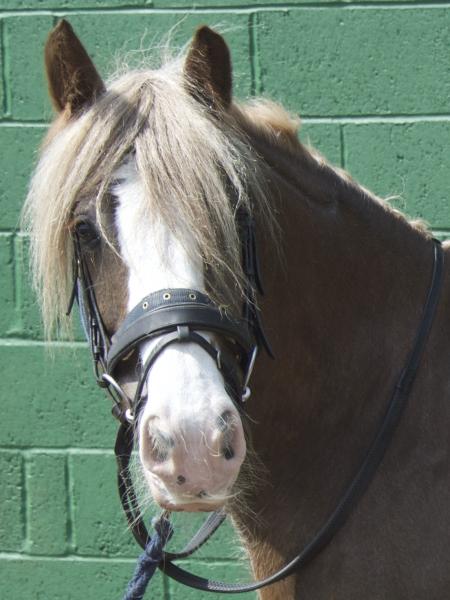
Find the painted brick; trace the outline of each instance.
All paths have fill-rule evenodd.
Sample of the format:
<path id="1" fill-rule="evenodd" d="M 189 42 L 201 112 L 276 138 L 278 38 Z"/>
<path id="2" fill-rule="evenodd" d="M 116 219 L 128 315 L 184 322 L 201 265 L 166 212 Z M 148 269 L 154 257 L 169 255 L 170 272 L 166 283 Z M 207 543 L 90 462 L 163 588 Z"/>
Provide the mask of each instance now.
<path id="1" fill-rule="evenodd" d="M 112 600 L 121 598 L 135 566 L 132 562 L 100 560 L 90 560 L 82 561 L 70 558 L 64 559 L 25 558 L 24 560 L 13 559 L 5 560 L 2 565 L 2 573 L 0 579 L 0 597 L 5 599 L 20 600 Z M 161 574 L 156 574 L 152 587 L 152 597 L 156 600 L 164 600 L 164 594 Z"/>
<path id="2" fill-rule="evenodd" d="M 299 135 L 301 142 L 307 146 L 311 146 L 319 151 L 328 161 L 337 166 L 341 166 L 341 141 L 340 126 L 336 124 L 310 123 L 302 123 L 300 129 Z"/>
<path id="3" fill-rule="evenodd" d="M 13 252 L 13 236 L 9 234 L 4 234 L 0 236 L 0 328 L 0 335 L 7 335 L 10 330 L 14 328 L 16 319 L 15 305 L 14 300 L 14 275 Z"/>
<path id="4" fill-rule="evenodd" d="M 10 343 L 3 343 L 0 347 L 0 379 L 9 399 L 14 401 L 4 402 L 2 419 L 0 421 L 0 445 L 22 447 L 96 447 L 112 448 L 114 442 L 116 424 L 110 413 L 110 404 L 103 391 L 96 387 L 92 373 L 88 348 L 83 345 L 78 347 L 33 345 Z"/>
<path id="5" fill-rule="evenodd" d="M 66 476 L 66 456 L 62 454 L 34 453 L 28 456 L 26 463 L 26 487 L 28 528 L 27 551 L 32 554 L 53 555 L 63 555 L 68 548 L 68 542 L 67 535 L 69 531 L 68 525 L 69 521 L 67 498 L 68 494 Z"/>
<path id="6" fill-rule="evenodd" d="M 207 23 L 211 25 L 218 24 L 228 32 L 225 36 L 232 50 L 236 94 L 241 97 L 249 95 L 251 88 L 251 72 L 249 54 L 248 15 L 229 14 L 220 12 L 204 13 L 181 15 L 176 13 L 124 14 L 119 19 L 114 14 L 92 14 L 68 15 L 68 18 L 102 74 L 115 70 L 116 64 L 115 56 L 125 55 L 128 64 L 133 65 L 133 61 L 140 62 L 144 56 L 140 53 L 129 52 L 140 48 L 147 50 L 157 47 L 165 33 L 173 28 L 172 43 L 173 47 L 181 47 L 189 40 L 198 26 Z M 153 64 L 158 57 L 158 49 L 150 53 L 150 60 Z"/>
<path id="7" fill-rule="evenodd" d="M 77 554 L 93 556 L 127 556 L 136 557 L 139 553 L 139 549 L 128 529 L 117 492 L 115 459 L 112 453 L 105 454 L 76 454 L 70 457 L 73 485 L 72 489 L 74 510 L 73 537 Z"/>
<path id="8" fill-rule="evenodd" d="M 200 576 L 215 580 L 221 580 L 226 582 L 235 583 L 239 582 L 246 583 L 252 580 L 252 576 L 245 560 L 234 563 L 222 562 L 203 562 L 199 563 L 190 560 L 179 563 L 182 567 Z M 184 586 L 172 580 L 168 580 L 168 585 L 171 598 L 181 598 L 184 600 L 196 600 L 202 597 L 203 593 Z M 236 599 L 241 598 L 257 600 L 257 593 L 247 593 L 245 594 L 227 594 L 227 598 L 232 598 Z M 208 598 L 219 600 L 219 598 L 223 598 L 223 594 L 208 593 Z"/>
<path id="9" fill-rule="evenodd" d="M 25 528 L 23 504 L 23 470 L 22 457 L 19 452 L 0 450 L 0 504 L 1 508 L 0 517 L 0 551 L 9 551 L 16 552 L 21 550 L 23 545 Z"/>
<path id="10" fill-rule="evenodd" d="M 8 50 L 9 62 L 8 76 L 11 93 L 11 114 L 14 119 L 30 120 L 47 119 L 51 113 L 50 104 L 47 98 L 47 89 L 43 67 L 43 50 L 46 38 L 53 25 L 53 18 L 49 15 L 33 15 L 29 16 L 17 16 L 5 18 L 5 37 Z"/>
<path id="11" fill-rule="evenodd" d="M 35 292 L 31 283 L 31 272 L 29 264 L 29 240 L 27 235 L 19 234 L 14 241 L 14 253 L 16 276 L 16 294 L 17 298 L 16 307 L 16 312 L 17 318 L 13 325 L 9 328 L 8 333 L 23 338 L 44 339 L 44 333 L 40 309 Z M 82 328 L 77 305 L 75 303 L 71 316 L 73 326 L 70 335 L 70 341 L 80 341 L 84 342 L 86 339 Z"/>
<path id="12" fill-rule="evenodd" d="M 450 227 L 449 190 L 450 156 L 448 145 L 450 137 L 450 122 L 424 122 L 420 123 L 349 124 L 344 126 L 345 156 L 346 167 L 355 178 L 381 196 L 400 195 L 400 198 L 391 202 L 398 208 L 410 216 L 423 218 L 435 227 Z"/>
<path id="13" fill-rule="evenodd" d="M 14 333 L 18 336 L 42 339 L 44 337 L 40 311 L 35 293 L 31 285 L 31 275 L 28 258 L 29 250 L 29 241 L 27 237 L 19 235 L 15 239 L 14 247 L 15 261 L 17 287 L 16 288 L 18 319 Z"/>
<path id="14" fill-rule="evenodd" d="M 0 169 L 0 229 L 17 229 L 19 224 L 20 213 L 26 194 L 36 150 L 45 131 L 42 127 L 13 127 L 0 125 Z"/>
<path id="15" fill-rule="evenodd" d="M 257 32 L 260 54 L 262 85 L 265 93 L 282 101 L 305 116 L 328 115 L 447 113 L 450 94 L 450 79 L 448 75 L 448 33 L 450 26 L 450 10 L 446 8 L 413 8 L 399 9 L 322 9 L 286 10 L 282 12 L 260 12 Z"/>

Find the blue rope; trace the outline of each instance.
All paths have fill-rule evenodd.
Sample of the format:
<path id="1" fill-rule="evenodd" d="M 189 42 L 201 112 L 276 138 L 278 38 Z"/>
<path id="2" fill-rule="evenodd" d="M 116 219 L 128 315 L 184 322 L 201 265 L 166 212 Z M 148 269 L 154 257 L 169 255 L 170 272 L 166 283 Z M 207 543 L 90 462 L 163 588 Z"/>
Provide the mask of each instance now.
<path id="1" fill-rule="evenodd" d="M 168 519 L 163 516 L 154 523 L 155 533 L 148 541 L 144 551 L 138 559 L 137 565 L 134 574 L 127 587 L 123 600 L 142 600 L 148 584 L 156 570 L 156 569 L 163 559 L 163 551 L 164 547 L 171 537 L 173 533 L 172 525 Z"/>

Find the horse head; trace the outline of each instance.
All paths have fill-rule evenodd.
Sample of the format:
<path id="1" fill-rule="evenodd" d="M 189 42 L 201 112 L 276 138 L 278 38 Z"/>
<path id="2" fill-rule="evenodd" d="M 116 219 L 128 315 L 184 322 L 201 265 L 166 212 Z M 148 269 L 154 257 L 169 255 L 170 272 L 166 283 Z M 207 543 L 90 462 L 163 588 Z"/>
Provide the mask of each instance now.
<path id="1" fill-rule="evenodd" d="M 202 308 L 239 327 L 243 303 L 249 304 L 247 283 L 241 260 L 242 243 L 238 214 L 249 215 L 260 194 L 259 174 L 244 135 L 237 130 L 231 99 L 231 67 L 229 51 L 222 37 L 205 26 L 198 30 L 184 60 L 176 60 L 156 71 L 138 70 L 105 84 L 69 24 L 62 20 L 49 36 L 45 51 L 49 91 L 57 116 L 47 136 L 28 199 L 35 272 L 48 330 L 62 321 L 73 269 L 79 274 L 78 295 L 88 334 L 94 312 L 106 345 L 113 345 L 134 309 L 146 310 L 152 302 L 167 301 L 181 289 L 190 301 L 201 299 Z M 220 361 L 236 361 L 234 379 L 244 383 L 248 363 L 234 337 L 203 325 L 195 335 L 182 340 L 179 326 L 170 344 L 162 344 L 158 330 L 122 349 L 112 374 L 100 381 L 119 390 L 119 404 L 140 390 L 133 408 L 142 470 L 153 498 L 163 507 L 173 510 L 214 510 L 235 494 L 234 486 L 247 451 L 241 415 Z"/>

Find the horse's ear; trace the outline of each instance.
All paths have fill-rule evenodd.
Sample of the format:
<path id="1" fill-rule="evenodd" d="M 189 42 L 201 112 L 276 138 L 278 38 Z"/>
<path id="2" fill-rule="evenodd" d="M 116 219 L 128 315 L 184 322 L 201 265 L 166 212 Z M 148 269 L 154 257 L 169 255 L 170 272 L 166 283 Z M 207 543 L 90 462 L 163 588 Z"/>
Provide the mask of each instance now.
<path id="1" fill-rule="evenodd" d="M 45 48 L 45 64 L 50 96 L 55 109 L 59 112 L 67 110 L 71 116 L 76 113 L 83 107 L 93 102 L 105 89 L 103 82 L 94 65 L 80 41 L 67 21 L 61 20 L 49 34 Z"/>
<path id="2" fill-rule="evenodd" d="M 206 26 L 202 26 L 197 30 L 188 53 L 185 64 L 185 74 L 191 93 L 213 108 L 226 108 L 231 104 L 232 90 L 232 71 L 230 53 L 227 45 L 221 36 Z"/>

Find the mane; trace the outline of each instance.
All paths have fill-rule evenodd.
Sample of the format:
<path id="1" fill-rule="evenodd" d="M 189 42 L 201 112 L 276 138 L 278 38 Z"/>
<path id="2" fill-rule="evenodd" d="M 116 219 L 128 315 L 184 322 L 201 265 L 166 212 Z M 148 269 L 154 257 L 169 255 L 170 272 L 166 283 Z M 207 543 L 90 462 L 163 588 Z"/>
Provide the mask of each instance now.
<path id="1" fill-rule="evenodd" d="M 39 161 L 32 178 L 24 210 L 24 225 L 30 233 L 31 261 L 33 280 L 41 304 L 46 335 L 68 328 L 65 312 L 73 278 L 73 250 L 69 228 L 75 205 L 82 198 L 95 197 L 99 224 L 102 208 L 111 200 L 108 193 L 114 181 L 114 173 L 128 156 L 134 155 L 137 171 L 144 185 L 145 201 L 140 208 L 143 220 L 156 211 L 183 242 L 187 232 L 193 237 L 208 272 L 214 274 L 208 278 L 211 296 L 224 306 L 237 301 L 244 292 L 239 239 L 235 215 L 238 207 L 246 207 L 248 211 L 258 210 L 270 223 L 272 211 L 264 192 L 263 162 L 252 151 L 244 133 L 229 114 L 215 113 L 194 99 L 188 90 L 179 59 L 156 70 L 141 69 L 129 72 L 110 82 L 104 95 L 91 107 L 76 118 L 66 123 L 56 120 L 44 143 Z"/>
<path id="2" fill-rule="evenodd" d="M 377 212 L 380 218 L 383 214 L 392 225 L 399 225 L 424 237 L 431 238 L 432 233 L 427 222 L 420 218 L 409 219 L 404 213 L 392 206 L 390 202 L 400 200 L 402 196 L 397 194 L 383 198 L 379 197 L 355 180 L 344 168 L 332 164 L 315 148 L 300 142 L 299 135 L 301 120 L 295 115 L 291 114 L 278 104 L 266 99 L 254 99 L 244 105 L 237 107 L 243 121 L 254 131 L 258 132 L 281 148 L 292 158 L 296 177 L 301 179 L 304 188 L 306 179 L 310 179 L 308 191 L 320 202 L 333 198 L 338 190 L 344 190 L 344 193 L 338 193 L 339 202 L 348 202 L 356 212 Z"/>

